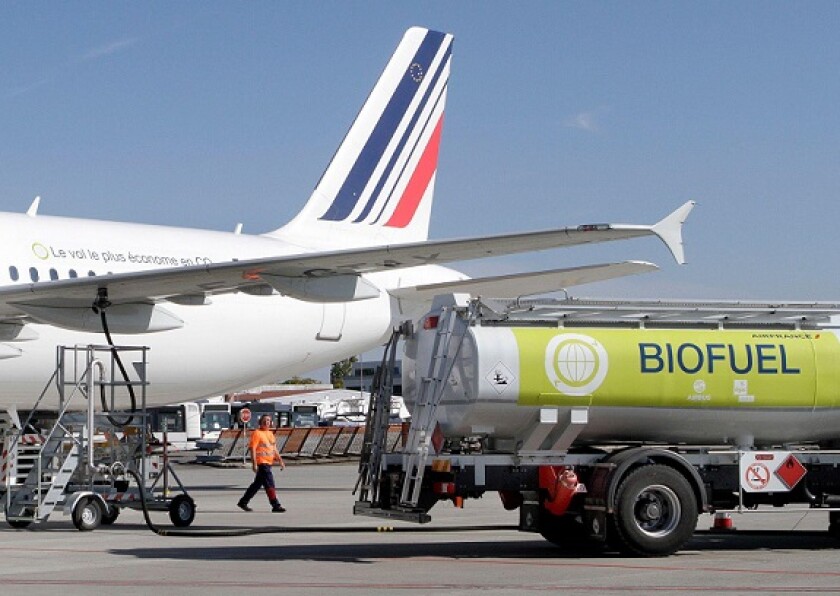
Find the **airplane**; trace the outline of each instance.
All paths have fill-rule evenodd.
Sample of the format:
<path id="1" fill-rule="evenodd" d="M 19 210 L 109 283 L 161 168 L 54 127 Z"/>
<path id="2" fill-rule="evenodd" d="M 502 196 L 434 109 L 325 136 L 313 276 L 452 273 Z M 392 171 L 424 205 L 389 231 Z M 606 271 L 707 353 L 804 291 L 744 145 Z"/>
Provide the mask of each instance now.
<path id="1" fill-rule="evenodd" d="M 654 225 L 596 224 L 521 233 L 431 241 L 428 234 L 450 70 L 453 35 L 416 27 L 407 31 L 302 210 L 288 224 L 260 235 L 79 219 L 40 215 L 38 197 L 26 213 L 0 213 L 0 235 L 5 268 L 0 274 L 0 407 L 32 405 L 55 368 L 56 346 L 103 345 L 103 331 L 110 331 L 116 344 L 149 346 L 147 405 L 181 402 L 259 385 L 315 369 L 382 345 L 397 322 L 424 314 L 435 294 L 456 291 L 506 296 L 532 294 L 658 269 L 652 263 L 631 261 L 473 279 L 444 265 L 456 261 L 654 235 L 664 241 L 678 263 L 684 262 L 681 228 L 694 203 L 688 202 Z"/>

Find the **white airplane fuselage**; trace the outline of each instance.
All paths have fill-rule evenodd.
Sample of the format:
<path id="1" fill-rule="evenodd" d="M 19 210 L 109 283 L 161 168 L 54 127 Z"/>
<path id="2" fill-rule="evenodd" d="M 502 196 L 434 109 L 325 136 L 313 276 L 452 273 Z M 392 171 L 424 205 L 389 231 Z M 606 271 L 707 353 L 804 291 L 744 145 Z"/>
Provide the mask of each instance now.
<path id="1" fill-rule="evenodd" d="M 365 279 L 381 289 L 378 298 L 338 303 L 308 302 L 280 295 L 222 294 L 211 296 L 207 304 L 185 305 L 165 301 L 161 306 L 184 323 L 181 328 L 137 335 L 114 334 L 115 344 L 149 346 L 147 404 L 159 404 L 188 400 L 282 380 L 373 348 L 385 341 L 394 323 L 421 314 L 422 306 L 401 304 L 387 294 L 387 289 L 464 278 L 456 271 L 438 266 L 422 266 L 365 275 Z M 169 227 L 5 213 L 0 215 L 0 237 L 4 246 L 0 285 L 31 284 L 33 280 L 70 279 L 75 273 L 78 277 L 221 262 L 301 253 L 305 250 L 268 237 Z M 26 324 L 27 336 L 35 334 L 37 338 L 0 342 L 0 407 L 15 404 L 24 408 L 37 398 L 55 367 L 57 345 L 105 345 L 105 334 L 70 330 L 35 321 Z"/>

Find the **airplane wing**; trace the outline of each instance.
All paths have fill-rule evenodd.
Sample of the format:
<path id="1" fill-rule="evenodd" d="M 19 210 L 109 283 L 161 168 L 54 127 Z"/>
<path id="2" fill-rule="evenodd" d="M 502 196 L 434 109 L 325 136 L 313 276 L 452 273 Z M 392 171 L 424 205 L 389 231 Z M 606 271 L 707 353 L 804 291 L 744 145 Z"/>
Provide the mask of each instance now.
<path id="1" fill-rule="evenodd" d="M 836 326 L 840 319 L 840 303 L 817 302 L 690 300 L 609 300 L 568 297 L 561 299 L 542 298 L 530 299 L 482 299 L 482 304 L 498 316 L 508 317 L 514 315 L 519 319 L 548 320 L 562 319 L 565 325 L 643 325 L 647 328 L 683 326 L 687 325 L 714 328 L 719 327 L 740 328 L 767 328 L 770 332 L 775 328 L 813 329 L 825 326 Z"/>
<path id="2" fill-rule="evenodd" d="M 596 224 L 534 232 L 404 244 L 300 254 L 182 267 L 112 274 L 103 276 L 0 286 L 0 318 L 10 318 L 35 313 L 32 307 L 51 308 L 90 307 L 99 290 L 105 288 L 111 304 L 125 304 L 168 300 L 178 303 L 198 304 L 208 295 L 237 291 L 258 294 L 269 293 L 274 290 L 305 300 L 342 301 L 370 298 L 378 294 L 359 274 L 419 265 L 436 264 L 653 235 L 664 241 L 678 262 L 684 262 L 681 233 L 682 225 L 695 203 L 689 201 L 655 225 Z"/>
<path id="3" fill-rule="evenodd" d="M 521 297 L 563 290 L 570 287 L 658 270 L 655 264 L 638 261 L 603 264 L 499 276 L 478 278 L 395 289 L 389 292 L 393 296 L 410 300 L 430 300 L 437 295 L 447 293 L 468 293 L 474 296 L 494 296 Z"/>

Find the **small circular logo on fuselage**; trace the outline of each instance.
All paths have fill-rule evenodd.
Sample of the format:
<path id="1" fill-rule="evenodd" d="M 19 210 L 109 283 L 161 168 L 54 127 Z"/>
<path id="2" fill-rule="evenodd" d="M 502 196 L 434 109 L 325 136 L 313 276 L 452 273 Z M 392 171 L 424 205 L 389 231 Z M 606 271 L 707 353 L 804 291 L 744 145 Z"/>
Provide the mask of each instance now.
<path id="1" fill-rule="evenodd" d="M 582 334 L 562 334 L 554 337 L 547 345 L 545 355 L 545 367 L 546 373 L 553 386 L 562 393 L 569 395 L 589 395 L 604 382 L 608 368 L 608 355 L 602 344 L 593 338 Z"/>
<path id="2" fill-rule="evenodd" d="M 45 246 L 38 242 L 32 243 L 32 251 L 35 256 L 39 259 L 44 260 L 48 259 L 49 255 L 49 250 Z"/>

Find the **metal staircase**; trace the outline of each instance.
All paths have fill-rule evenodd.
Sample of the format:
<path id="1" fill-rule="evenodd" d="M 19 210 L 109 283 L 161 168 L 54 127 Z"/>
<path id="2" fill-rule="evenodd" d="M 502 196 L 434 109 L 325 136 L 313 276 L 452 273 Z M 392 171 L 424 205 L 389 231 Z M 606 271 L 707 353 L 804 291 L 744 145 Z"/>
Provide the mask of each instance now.
<path id="1" fill-rule="evenodd" d="M 390 419 L 391 398 L 393 394 L 393 376 L 396 360 L 396 349 L 400 338 L 410 333 L 410 323 L 406 323 L 394 330 L 385 348 L 381 365 L 376 371 L 366 419 L 365 432 L 359 465 L 359 475 L 353 492 L 359 491 L 359 501 L 378 505 L 381 473 L 381 461 L 385 446 Z"/>
<path id="2" fill-rule="evenodd" d="M 34 406 L 31 414 L 10 443 L 9 451 L 19 449 L 23 430 L 29 427 L 33 414 L 41 407 L 48 407 L 45 398 L 54 386 L 58 391 L 58 406 L 57 421 L 47 433 L 34 458 L 31 469 L 22 483 L 15 485 L 7 483 L 5 510 L 7 522 L 14 527 L 25 527 L 32 523 L 45 522 L 56 507 L 60 506 L 70 491 L 93 487 L 96 476 L 107 469 L 107 465 L 96 461 L 94 441 L 98 418 L 107 417 L 110 421 L 110 414 L 96 412 L 96 398 L 107 401 L 109 389 L 112 406 L 117 388 L 128 383 L 112 378 L 108 379 L 105 374 L 107 358 L 116 358 L 115 350 L 130 349 L 91 346 L 79 347 L 59 346 L 57 350 L 57 367 Z M 138 384 L 144 391 L 146 379 L 141 379 Z M 145 348 L 139 348 L 142 352 L 145 364 Z"/>
<path id="3" fill-rule="evenodd" d="M 24 482 L 19 486 L 10 488 L 6 512 L 6 518 L 13 526 L 46 520 L 63 497 L 66 488 L 79 463 L 82 444 L 76 435 L 59 421 L 42 446 L 38 455 Z"/>

